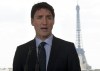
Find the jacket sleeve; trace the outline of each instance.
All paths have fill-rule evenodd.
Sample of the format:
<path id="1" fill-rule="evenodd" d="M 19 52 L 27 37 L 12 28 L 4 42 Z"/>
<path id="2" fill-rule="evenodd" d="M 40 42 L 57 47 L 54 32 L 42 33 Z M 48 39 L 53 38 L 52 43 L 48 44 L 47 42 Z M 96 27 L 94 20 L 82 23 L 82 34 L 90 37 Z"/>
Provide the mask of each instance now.
<path id="1" fill-rule="evenodd" d="M 13 71 L 23 71 L 21 61 L 21 56 L 22 52 L 21 54 L 21 48 L 19 47 L 17 47 L 13 61 Z"/>
<path id="2" fill-rule="evenodd" d="M 70 47 L 70 49 L 68 59 L 68 71 L 81 71 L 80 64 L 77 52 L 73 43 L 72 44 Z"/>

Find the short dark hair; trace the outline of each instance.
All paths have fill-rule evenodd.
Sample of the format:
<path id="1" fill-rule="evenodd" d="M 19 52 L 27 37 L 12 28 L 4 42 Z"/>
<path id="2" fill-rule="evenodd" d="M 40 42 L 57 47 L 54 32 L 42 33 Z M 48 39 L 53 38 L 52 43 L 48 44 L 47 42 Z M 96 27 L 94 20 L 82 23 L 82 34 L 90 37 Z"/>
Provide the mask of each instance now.
<path id="1" fill-rule="evenodd" d="M 42 8 L 49 10 L 53 16 L 54 19 L 55 15 L 53 7 L 49 4 L 45 2 L 41 2 L 39 3 L 38 3 L 32 6 L 31 14 L 31 18 L 34 18 L 34 15 L 36 11 Z"/>

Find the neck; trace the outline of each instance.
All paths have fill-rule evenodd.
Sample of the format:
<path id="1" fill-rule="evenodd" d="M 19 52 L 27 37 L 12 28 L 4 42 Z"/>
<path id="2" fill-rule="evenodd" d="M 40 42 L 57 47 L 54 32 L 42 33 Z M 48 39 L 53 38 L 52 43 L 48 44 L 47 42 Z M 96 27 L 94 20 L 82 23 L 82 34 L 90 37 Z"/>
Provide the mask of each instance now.
<path id="1" fill-rule="evenodd" d="M 45 40 L 53 34 L 49 34 L 51 35 L 43 36 L 37 36 L 37 35 L 35 36 L 43 41 Z"/>

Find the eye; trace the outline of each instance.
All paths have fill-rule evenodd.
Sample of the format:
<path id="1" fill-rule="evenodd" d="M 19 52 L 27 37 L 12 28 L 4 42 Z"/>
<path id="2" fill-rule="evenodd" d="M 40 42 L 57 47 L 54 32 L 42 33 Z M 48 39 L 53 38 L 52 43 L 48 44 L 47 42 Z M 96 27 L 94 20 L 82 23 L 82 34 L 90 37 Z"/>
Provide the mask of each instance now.
<path id="1" fill-rule="evenodd" d="M 51 20 L 52 19 L 54 18 L 50 15 L 48 15 L 47 18 Z"/>
<path id="2" fill-rule="evenodd" d="M 36 17 L 38 18 L 36 19 L 40 19 L 44 16 L 40 15 Z"/>

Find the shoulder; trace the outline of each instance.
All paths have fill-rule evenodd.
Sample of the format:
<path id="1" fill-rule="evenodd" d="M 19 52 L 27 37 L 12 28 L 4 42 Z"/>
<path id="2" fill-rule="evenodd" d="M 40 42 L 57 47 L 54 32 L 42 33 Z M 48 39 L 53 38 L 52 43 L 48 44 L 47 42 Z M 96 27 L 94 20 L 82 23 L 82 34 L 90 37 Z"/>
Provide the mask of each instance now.
<path id="1" fill-rule="evenodd" d="M 30 40 L 32 41 L 29 41 L 25 43 L 18 46 L 17 46 L 15 54 L 18 55 L 20 54 L 21 57 L 21 54 L 23 58 L 23 54 L 26 55 L 27 55 L 27 54 L 30 48 L 31 49 L 33 47 L 35 46 L 33 46 L 35 42 L 33 41 L 35 40 Z"/>
<path id="2" fill-rule="evenodd" d="M 19 47 L 28 47 L 34 45 L 35 41 L 36 40 L 31 40 L 18 46 Z"/>
<path id="3" fill-rule="evenodd" d="M 55 37 L 54 36 L 53 43 L 53 44 L 57 46 L 58 48 L 63 49 L 69 51 L 76 50 L 75 46 L 73 42 L 68 41 Z"/>
<path id="4" fill-rule="evenodd" d="M 53 43 L 58 49 L 59 51 L 60 49 L 61 53 L 65 53 L 63 54 L 68 53 L 66 54 L 76 53 L 76 49 L 74 43 L 69 41 L 64 40 L 56 37 L 54 37 L 53 42 L 55 43 Z"/>
<path id="5" fill-rule="evenodd" d="M 18 46 L 17 45 L 17 50 L 23 50 L 24 51 L 25 50 L 26 51 L 30 49 L 28 48 L 35 47 L 35 40 L 33 40 L 35 39 L 31 40 Z"/>
<path id="6" fill-rule="evenodd" d="M 54 41 L 61 44 L 66 45 L 74 45 L 74 43 L 69 41 L 64 40 L 60 38 L 54 36 Z"/>

